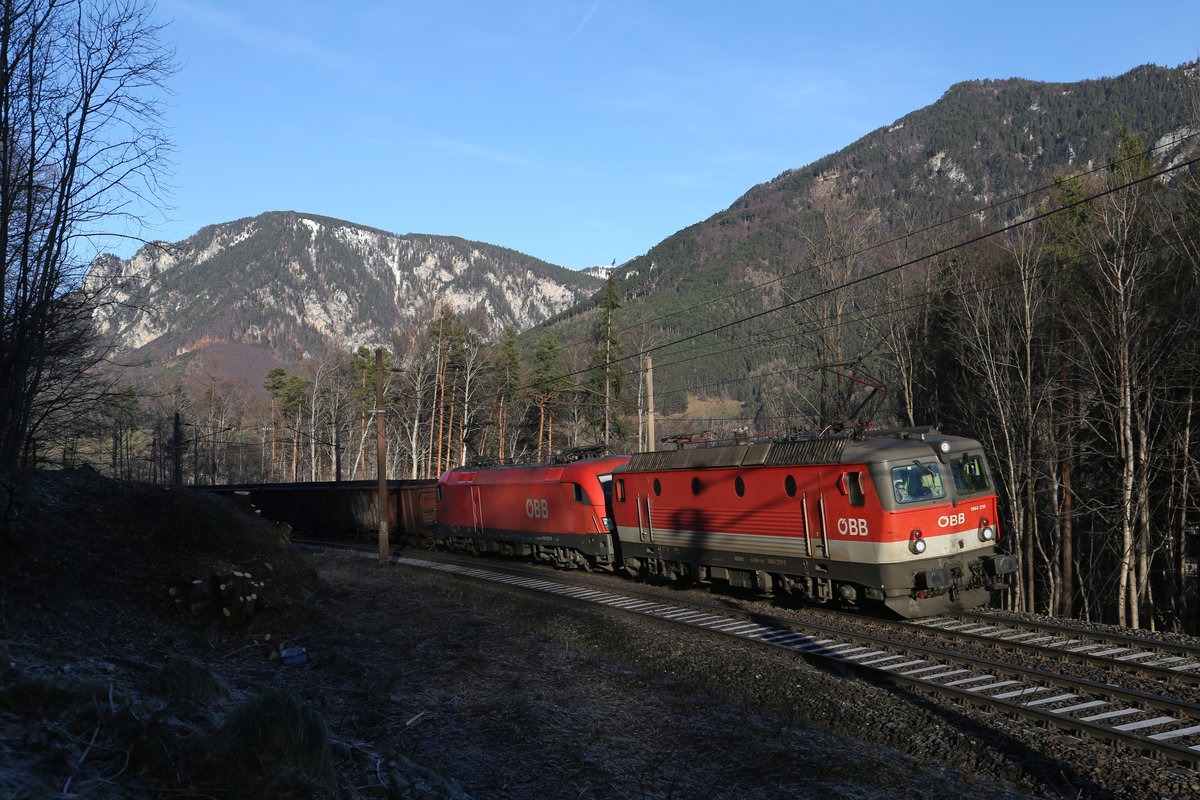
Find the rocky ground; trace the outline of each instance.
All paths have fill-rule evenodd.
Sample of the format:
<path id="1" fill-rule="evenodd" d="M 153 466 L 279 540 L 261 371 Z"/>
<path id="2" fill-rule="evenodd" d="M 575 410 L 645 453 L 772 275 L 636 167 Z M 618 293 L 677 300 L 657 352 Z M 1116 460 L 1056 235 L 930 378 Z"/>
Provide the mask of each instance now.
<path id="1" fill-rule="evenodd" d="M 1111 781 L 1091 749 L 1085 763 L 1006 723 L 948 711 L 888 687 L 863 684 L 817 667 L 718 642 L 702 634 L 669 633 L 658 623 L 550 603 L 515 590 L 496 590 L 346 554 L 313 554 L 291 546 L 286 531 L 231 503 L 197 492 L 115 484 L 85 470 L 0 477 L 0 798 L 180 798 L 862 798 L 1173 797 L 1187 784 L 1131 762 L 1125 776 Z"/>

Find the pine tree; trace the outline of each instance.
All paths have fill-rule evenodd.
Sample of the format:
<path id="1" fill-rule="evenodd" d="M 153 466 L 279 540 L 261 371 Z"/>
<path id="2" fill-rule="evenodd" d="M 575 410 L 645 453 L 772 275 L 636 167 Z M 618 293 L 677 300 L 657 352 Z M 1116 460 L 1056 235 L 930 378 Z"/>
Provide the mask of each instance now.
<path id="1" fill-rule="evenodd" d="M 522 398 L 523 366 L 515 328 L 510 325 L 504 329 L 494 370 L 495 382 L 495 394 L 497 405 L 498 458 L 502 463 L 513 456 L 515 442 L 509 440 L 508 430 L 516 428 L 510 420 L 515 420 L 519 423 L 520 416 L 514 413 Z"/>
<path id="2" fill-rule="evenodd" d="M 623 354 L 623 349 L 614 332 L 614 313 L 623 305 L 615 287 L 615 274 L 609 274 L 599 306 L 600 314 L 594 333 L 596 343 L 592 356 L 592 365 L 588 383 L 592 393 L 589 405 L 591 423 L 596 429 L 607 453 L 612 439 L 623 439 L 627 432 L 618 409 L 624 383 L 625 371 L 621 365 L 615 363 Z"/>

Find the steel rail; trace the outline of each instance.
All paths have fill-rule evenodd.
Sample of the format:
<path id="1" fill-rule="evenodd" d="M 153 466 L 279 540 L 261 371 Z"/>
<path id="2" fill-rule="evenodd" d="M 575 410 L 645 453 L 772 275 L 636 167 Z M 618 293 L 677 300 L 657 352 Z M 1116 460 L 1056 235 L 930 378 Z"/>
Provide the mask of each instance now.
<path id="1" fill-rule="evenodd" d="M 926 618 L 905 623 L 914 628 L 950 634 L 957 637 L 990 642 L 996 645 L 1053 655 L 1173 680 L 1182 679 L 1200 683 L 1200 647 L 1151 640 L 1131 635 L 1089 630 L 1067 625 L 997 617 L 985 613 L 961 612 L 956 614 Z"/>

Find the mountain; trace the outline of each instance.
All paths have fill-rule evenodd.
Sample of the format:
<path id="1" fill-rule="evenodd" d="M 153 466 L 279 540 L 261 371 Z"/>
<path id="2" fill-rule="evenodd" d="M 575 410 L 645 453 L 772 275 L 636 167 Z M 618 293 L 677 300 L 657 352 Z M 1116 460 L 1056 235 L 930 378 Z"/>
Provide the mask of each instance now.
<path id="1" fill-rule="evenodd" d="M 604 280 L 611 274 L 619 269 L 615 262 L 611 265 L 598 265 L 585 268 L 580 271 L 584 274 Z"/>
<path id="2" fill-rule="evenodd" d="M 498 246 L 451 237 L 414 234 L 401 236 L 327 217 L 291 212 L 274 212 L 204 228 L 183 242 L 149 244 L 127 261 L 108 255 L 93 263 L 88 283 L 113 287 L 93 316 L 100 334 L 116 342 L 124 361 L 161 365 L 202 349 L 220 354 L 223 364 L 254 362 L 247 374 L 258 382 L 271 364 L 286 363 L 332 339 L 351 347 L 387 345 L 393 332 L 405 331 L 430 319 L 437 304 L 447 304 L 457 312 L 475 315 L 492 336 L 509 324 L 523 331 L 596 292 L 602 281 Z"/>
<path id="3" fill-rule="evenodd" d="M 828 262 L 833 251 L 815 252 L 833 225 L 844 225 L 844 241 L 857 241 L 874 268 L 896 265 L 898 245 L 867 251 L 867 245 L 897 239 L 908 231 L 959 218 L 961 226 L 938 228 L 944 246 L 1028 213 L 1028 208 L 1001 202 L 1054 183 L 1055 177 L 1100 168 L 1117 156 L 1121 128 L 1139 136 L 1163 166 L 1196 149 L 1196 107 L 1200 78 L 1196 63 L 1173 68 L 1143 66 L 1117 77 L 1070 83 L 1048 83 L 1019 79 L 970 81 L 953 85 L 938 101 L 874 131 L 836 153 L 751 188 L 730 207 L 671 236 L 618 269 L 616 286 L 625 303 L 616 321 L 642 344 L 674 341 L 775 307 L 788 297 L 804 296 L 812 286 L 812 266 Z M 685 356 L 670 349 L 655 356 L 655 390 L 680 396 L 687 387 L 734 385 L 733 396 L 745 400 L 755 391 L 743 378 L 772 364 L 772 351 L 734 348 L 755 336 L 773 345 L 781 338 L 779 314 L 687 342 Z M 547 322 L 564 341 L 584 338 L 594 302 L 586 302 Z M 912 240 L 929 249 L 932 238 Z M 1049 195 L 1041 192 L 1031 199 L 1044 202 Z"/>

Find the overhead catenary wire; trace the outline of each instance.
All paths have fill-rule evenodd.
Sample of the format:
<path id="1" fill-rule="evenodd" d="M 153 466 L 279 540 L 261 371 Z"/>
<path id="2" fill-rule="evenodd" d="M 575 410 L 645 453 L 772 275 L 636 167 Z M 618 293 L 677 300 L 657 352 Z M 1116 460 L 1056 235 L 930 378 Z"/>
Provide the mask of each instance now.
<path id="1" fill-rule="evenodd" d="M 616 330 L 613 334 L 620 334 L 653 324 L 753 292 L 813 270 L 852 258 L 856 258 L 871 252 L 996 210 L 1035 196 L 1053 191 L 1059 187 L 1059 182 L 1044 184 L 1017 195 L 979 207 L 968 213 L 942 220 L 888 239 L 870 244 L 844 255 L 819 264 L 813 264 L 734 291 L 715 296 L 692 306 L 655 317 L 642 319 Z M 1151 156 L 1160 150 L 1179 147 L 1200 134 L 1198 130 L 1166 142 L 1106 163 L 1088 170 L 1083 170 L 1070 177 L 1082 178 L 1111 171 L 1115 168 L 1127 162 Z M 563 344 L 564 349 L 589 344 L 582 341 Z M 1170 166 L 1158 174 L 1164 174 L 1186 164 Z M 1021 220 L 1009 227 L 1016 227 L 1029 220 Z M 1185 165 L 1195 163 L 1194 159 Z"/>

